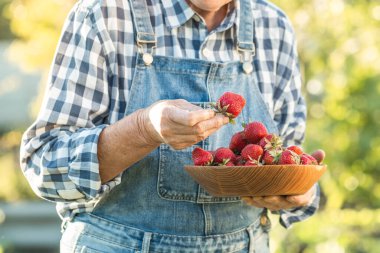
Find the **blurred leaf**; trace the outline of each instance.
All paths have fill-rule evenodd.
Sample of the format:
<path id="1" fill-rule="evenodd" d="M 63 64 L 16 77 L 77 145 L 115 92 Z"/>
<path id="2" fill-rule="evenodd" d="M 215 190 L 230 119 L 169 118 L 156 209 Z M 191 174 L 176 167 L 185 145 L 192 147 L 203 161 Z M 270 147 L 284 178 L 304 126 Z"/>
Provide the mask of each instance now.
<path id="1" fill-rule="evenodd" d="M 283 8 L 294 25 L 298 40 L 298 46 L 305 83 L 307 84 L 306 95 L 309 113 L 305 146 L 306 150 L 325 149 L 327 156 L 328 172 L 322 178 L 320 183 L 327 198 L 325 209 L 308 221 L 295 225 L 293 230 L 287 231 L 277 252 L 358 252 L 376 253 L 380 245 L 380 228 L 379 224 L 380 190 L 378 183 L 380 179 L 380 153 L 378 132 L 380 128 L 380 35 L 380 5 L 378 1 L 349 1 L 337 0 L 325 1 L 315 0 L 306 2 L 299 0 L 284 2 L 273 1 Z M 315 80 L 324 84 L 321 89 Z"/>

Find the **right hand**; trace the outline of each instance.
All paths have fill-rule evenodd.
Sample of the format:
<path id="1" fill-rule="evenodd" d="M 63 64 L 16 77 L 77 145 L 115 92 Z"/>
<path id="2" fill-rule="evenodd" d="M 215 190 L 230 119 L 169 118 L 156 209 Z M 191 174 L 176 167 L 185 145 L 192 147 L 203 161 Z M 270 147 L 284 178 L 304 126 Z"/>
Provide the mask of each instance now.
<path id="1" fill-rule="evenodd" d="M 212 134 L 224 125 L 229 123 L 229 118 L 217 113 L 210 109 L 204 109 L 198 106 L 194 105 L 187 101 L 182 99 L 178 99 L 176 100 L 164 100 L 156 102 L 149 107 L 143 110 L 142 115 L 142 120 L 141 124 L 143 127 L 142 131 L 147 135 L 149 139 L 147 142 L 154 145 L 155 144 L 165 143 L 177 150 L 185 148 L 197 143 Z"/>

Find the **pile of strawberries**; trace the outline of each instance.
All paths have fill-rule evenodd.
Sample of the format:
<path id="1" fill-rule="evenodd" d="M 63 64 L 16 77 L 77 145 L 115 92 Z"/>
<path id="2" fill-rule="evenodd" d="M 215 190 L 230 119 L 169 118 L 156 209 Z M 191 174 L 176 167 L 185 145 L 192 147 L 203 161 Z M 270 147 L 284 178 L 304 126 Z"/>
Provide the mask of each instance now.
<path id="1" fill-rule="evenodd" d="M 299 146 L 294 146 L 284 147 L 279 136 L 273 133 L 268 133 L 265 125 L 260 122 L 256 121 L 243 125 L 243 130 L 234 134 L 231 139 L 228 147 L 221 147 L 214 151 L 208 151 L 198 147 L 193 150 L 192 157 L 195 166 L 253 166 L 285 164 L 317 165 L 322 163 L 325 157 L 325 152 L 320 149 L 310 154 L 305 153 Z M 240 95 L 226 91 L 219 99 L 214 107 L 218 113 L 222 113 L 231 118 L 231 121 L 239 115 L 245 104 L 245 100 Z M 228 101 L 233 101 L 232 105 L 228 105 Z M 228 109 L 234 109 L 231 111 Z"/>

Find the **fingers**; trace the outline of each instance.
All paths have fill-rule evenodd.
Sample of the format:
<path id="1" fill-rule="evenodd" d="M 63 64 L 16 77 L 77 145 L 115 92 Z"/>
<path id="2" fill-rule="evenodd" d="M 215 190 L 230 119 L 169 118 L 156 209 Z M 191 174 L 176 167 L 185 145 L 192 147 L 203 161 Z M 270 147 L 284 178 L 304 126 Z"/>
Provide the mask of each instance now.
<path id="1" fill-rule="evenodd" d="M 190 111 L 180 108 L 173 106 L 169 107 L 168 106 L 164 113 L 166 117 L 167 117 L 174 122 L 185 126 L 193 126 L 202 121 L 208 120 L 214 117 L 215 116 L 215 112 L 211 110 L 206 110 L 202 109 L 194 111 Z"/>
<path id="2" fill-rule="evenodd" d="M 162 126 L 161 132 L 164 138 L 166 143 L 173 147 L 175 149 L 181 149 L 190 146 L 203 140 L 220 129 L 220 127 L 229 122 L 228 118 L 222 115 L 218 115 L 213 118 L 209 120 L 200 122 L 194 126 L 184 126 L 179 124 L 173 123 L 169 123 Z"/>
<path id="3" fill-rule="evenodd" d="M 209 132 L 213 132 L 229 122 L 229 121 L 228 117 L 226 117 L 220 114 L 219 114 L 214 117 L 210 119 L 203 121 L 199 122 L 196 124 L 192 126 L 186 126 L 179 124 L 173 124 L 173 126 L 171 126 L 171 130 L 176 132 L 180 132 L 182 136 L 183 135 L 189 135 L 202 136 L 206 137 L 210 135 Z"/>
<path id="4" fill-rule="evenodd" d="M 303 195 L 298 195 L 294 196 L 289 196 L 287 197 L 287 201 L 291 203 L 296 206 L 304 206 L 308 204 L 309 202 L 309 198 L 307 196 Z"/>
<path id="5" fill-rule="evenodd" d="M 185 110 L 191 111 L 195 111 L 203 109 L 203 108 L 194 104 L 183 99 L 175 99 L 177 100 L 172 100 L 170 101 L 172 105 L 177 106 L 175 107 L 181 108 Z"/>
<path id="6" fill-rule="evenodd" d="M 152 105 L 149 110 L 149 118 L 152 125 L 163 141 L 176 149 L 184 148 L 192 145 L 202 140 L 203 140 L 229 122 L 229 118 L 208 109 L 203 109 L 190 103 L 185 100 L 165 100 Z"/>
<path id="7" fill-rule="evenodd" d="M 269 196 L 265 197 L 243 197 L 242 200 L 244 200 L 247 204 L 252 205 L 259 208 L 266 208 L 272 211 L 276 211 L 284 209 L 289 209 L 301 206 L 303 206 L 298 203 L 299 202 L 295 203 L 288 201 L 286 196 Z"/>
<path id="8" fill-rule="evenodd" d="M 297 206 L 305 206 L 309 204 L 313 198 L 316 192 L 316 188 L 314 187 L 312 187 L 309 191 L 304 194 L 300 195 L 287 196 L 287 201 Z"/>

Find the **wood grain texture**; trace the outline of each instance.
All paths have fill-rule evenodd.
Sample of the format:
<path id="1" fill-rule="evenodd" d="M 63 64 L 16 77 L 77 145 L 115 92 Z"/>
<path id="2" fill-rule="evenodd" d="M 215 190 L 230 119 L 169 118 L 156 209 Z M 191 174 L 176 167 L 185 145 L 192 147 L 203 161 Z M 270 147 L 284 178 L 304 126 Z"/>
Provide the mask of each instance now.
<path id="1" fill-rule="evenodd" d="M 208 193 L 214 196 L 259 196 L 282 195 L 289 195 L 302 194 L 308 191 L 319 179 L 325 173 L 327 165 L 266 165 L 264 166 L 235 166 L 231 167 L 225 166 L 185 166 L 185 169 L 195 181 L 201 185 Z"/>

